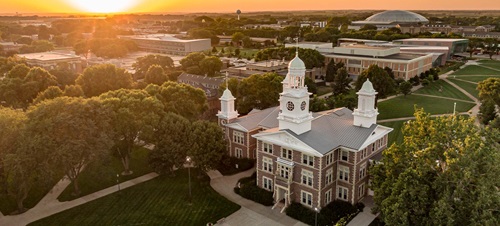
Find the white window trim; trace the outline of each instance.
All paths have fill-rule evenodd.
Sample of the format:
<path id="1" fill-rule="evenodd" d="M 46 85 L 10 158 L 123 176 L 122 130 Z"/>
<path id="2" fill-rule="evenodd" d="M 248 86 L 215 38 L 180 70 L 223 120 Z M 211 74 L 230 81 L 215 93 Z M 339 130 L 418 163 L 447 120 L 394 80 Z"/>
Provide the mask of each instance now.
<path id="1" fill-rule="evenodd" d="M 332 196 L 332 189 L 330 189 L 326 191 L 325 194 L 325 202 L 324 204 L 326 205 L 333 201 Z"/>
<path id="2" fill-rule="evenodd" d="M 245 143 L 244 138 L 244 133 L 239 131 L 233 131 L 233 142 L 239 144 L 243 144 Z"/>
<path id="3" fill-rule="evenodd" d="M 301 184 L 311 187 L 315 186 L 314 185 L 314 173 L 312 171 L 306 170 L 303 169 L 301 173 Z M 306 183 L 304 183 L 304 177 L 306 177 Z M 309 182 L 310 180 L 311 184 L 309 186 Z"/>
<path id="4" fill-rule="evenodd" d="M 333 168 L 331 168 L 327 170 L 326 173 L 325 180 L 325 184 L 327 185 L 331 184 L 334 180 L 333 173 Z"/>
<path id="5" fill-rule="evenodd" d="M 314 156 L 309 155 L 302 153 L 302 162 L 301 162 L 302 164 L 307 166 L 314 167 Z M 304 161 L 304 160 L 307 160 L 305 164 Z M 311 162 L 312 164 L 312 165 L 310 164 Z"/>
<path id="6" fill-rule="evenodd" d="M 340 148 L 339 155 L 339 160 L 341 161 L 348 162 L 349 160 L 349 151 L 341 149 Z M 345 160 L 342 159 L 342 155 L 343 153 L 347 153 L 347 159 Z"/>
<path id="7" fill-rule="evenodd" d="M 263 164 L 262 165 L 262 169 L 263 171 L 272 173 L 273 171 L 273 160 L 270 158 L 264 156 L 262 159 Z M 265 169 L 265 167 L 267 164 L 267 169 Z"/>
<path id="8" fill-rule="evenodd" d="M 243 150 L 241 148 L 235 147 L 235 157 L 238 158 L 242 158 L 243 156 Z"/>
<path id="9" fill-rule="evenodd" d="M 263 152 L 272 154 L 273 152 L 273 146 L 272 144 L 263 142 L 262 145 L 263 143 L 262 147 L 263 146 L 262 150 Z M 265 150 L 267 149 L 268 151 Z"/>
<path id="10" fill-rule="evenodd" d="M 365 190 L 366 190 L 365 183 L 362 183 L 358 188 L 358 199 L 366 195 L 364 194 L 366 193 Z"/>
<path id="11" fill-rule="evenodd" d="M 281 153 L 280 157 L 284 159 L 291 160 L 293 160 L 293 150 L 291 149 L 283 148 L 281 149 Z M 283 153 L 287 153 L 284 155 L 287 157 L 283 157 Z M 290 153 L 290 159 L 289 156 L 289 151 Z"/>
<path id="12" fill-rule="evenodd" d="M 311 207 L 312 207 L 313 199 L 312 193 L 308 192 L 302 190 L 301 193 L 301 204 Z M 308 204 L 307 202 L 308 200 L 308 194 L 311 198 L 311 204 Z M 304 196 L 305 194 L 306 202 L 306 203 L 304 203 Z"/>
<path id="13" fill-rule="evenodd" d="M 350 171 L 349 167 L 345 166 L 339 165 L 338 170 L 338 180 L 349 183 L 350 175 L 349 177 Z M 346 175 L 347 172 L 347 181 L 345 176 Z M 342 179 L 341 177 L 342 174 Z"/>
<path id="14" fill-rule="evenodd" d="M 270 178 L 264 176 L 262 177 L 263 179 L 262 184 L 262 188 L 269 191 L 273 191 L 274 183 L 273 185 L 273 180 Z M 266 179 L 268 183 L 267 183 L 269 186 L 269 188 L 267 188 L 265 187 L 266 183 L 265 184 Z"/>
<path id="15" fill-rule="evenodd" d="M 337 189 L 336 197 L 341 200 L 348 201 L 349 197 L 348 198 L 349 194 L 349 190 L 345 187 L 341 186 L 338 186 Z M 338 195 L 340 190 L 342 190 L 342 197 L 339 197 Z M 344 199 L 344 195 L 348 196 Z M 345 194 L 344 192 L 345 190 Z"/>
<path id="16" fill-rule="evenodd" d="M 360 166 L 359 175 L 359 179 L 362 179 L 366 177 L 367 175 L 366 163 L 364 163 Z"/>

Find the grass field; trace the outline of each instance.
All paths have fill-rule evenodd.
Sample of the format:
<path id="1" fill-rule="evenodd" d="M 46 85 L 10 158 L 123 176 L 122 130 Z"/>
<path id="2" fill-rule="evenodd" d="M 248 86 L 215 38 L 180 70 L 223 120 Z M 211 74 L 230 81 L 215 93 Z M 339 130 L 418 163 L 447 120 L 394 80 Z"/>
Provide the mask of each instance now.
<path id="1" fill-rule="evenodd" d="M 117 177 L 116 175 L 123 171 L 123 166 L 120 159 L 117 157 L 110 156 L 100 160 L 87 166 L 81 174 L 79 178 L 79 185 L 81 192 L 80 196 L 84 196 L 114 185 L 117 183 Z M 120 175 L 119 180 L 121 182 L 135 178 L 146 174 L 152 172 L 152 170 L 149 166 L 147 161 L 149 150 L 142 147 L 136 147 L 132 153 L 130 161 L 130 168 L 134 174 L 125 176 Z M 73 184 L 70 184 L 58 198 L 61 201 L 68 201 L 79 197 L 77 197 L 70 194 L 74 191 Z"/>
<path id="2" fill-rule="evenodd" d="M 388 141 L 388 147 L 392 145 L 395 141 L 398 145 L 399 144 L 403 142 L 403 136 L 401 130 L 404 124 L 407 120 L 401 120 L 403 121 L 398 121 L 379 123 L 381 125 L 389 127 L 394 129 L 390 134 L 389 132 Z"/>
<path id="3" fill-rule="evenodd" d="M 453 112 L 453 106 L 454 101 L 444 99 L 413 95 L 409 95 L 405 97 L 403 95 L 389 100 L 378 103 L 379 117 L 378 115 L 378 120 L 405 117 L 409 117 L 413 116 L 414 110 L 414 105 L 417 105 L 417 107 L 423 107 L 426 112 L 433 114 L 444 114 Z M 474 105 L 473 103 L 469 103 L 458 101 L 457 102 L 456 110 L 459 112 L 466 112 L 471 109 Z"/>
<path id="4" fill-rule="evenodd" d="M 317 89 L 317 94 L 315 95 L 320 96 L 328 93 L 332 93 L 333 92 L 333 88 L 329 86 L 318 86 Z"/>
<path id="5" fill-rule="evenodd" d="M 498 63 L 485 63 L 479 64 L 482 66 L 490 67 L 495 69 L 500 70 L 500 62 L 496 62 Z"/>
<path id="6" fill-rule="evenodd" d="M 472 100 L 459 90 L 454 87 L 448 83 L 442 80 L 437 80 L 427 86 L 416 91 L 415 93 L 432 95 L 452 98 L 470 101 Z M 441 92 L 438 90 L 442 90 Z"/>
<path id="7" fill-rule="evenodd" d="M 240 207 L 221 196 L 210 187 L 209 183 L 209 179 L 205 174 L 202 179 L 197 178 L 198 173 L 197 170 L 191 169 L 192 195 L 192 206 L 188 201 L 188 179 L 187 170 L 180 170 L 175 177 L 165 176 L 161 176 L 154 179 L 123 190 L 121 191 L 76 207 L 32 223 L 31 225 L 80 225 L 193 225 L 205 225 L 209 222 L 215 223 L 218 220 L 231 214 L 239 209 Z"/>
<path id="8" fill-rule="evenodd" d="M 500 79 L 500 76 L 456 76 L 456 78 L 458 78 L 469 81 L 478 83 L 479 82 L 491 77 L 499 77 Z M 454 76 L 450 76 L 447 78 L 454 78 Z"/>
<path id="9" fill-rule="evenodd" d="M 466 91 L 470 94 L 477 98 L 478 98 L 479 92 L 480 91 L 476 90 L 477 86 L 477 84 L 475 84 L 467 82 L 454 79 L 450 78 L 448 80 L 454 83 Z"/>
<path id="10" fill-rule="evenodd" d="M 483 59 L 481 60 L 476 61 L 479 63 L 496 63 L 500 64 L 500 61 L 487 59 Z"/>
<path id="11" fill-rule="evenodd" d="M 42 187 L 38 186 L 34 186 L 30 191 L 27 198 L 25 199 L 24 203 L 24 207 L 27 208 L 31 208 L 35 206 L 52 188 L 52 186 Z M 16 211 L 17 211 L 17 206 L 15 201 L 16 200 L 11 197 L 10 197 L 5 193 L 4 192 L 2 187 L 0 194 L 0 212 L 4 215 L 9 215 Z"/>
<path id="12" fill-rule="evenodd" d="M 475 65 L 469 65 L 464 68 L 454 72 L 450 75 L 500 75 L 500 71 L 498 71 L 490 69 Z"/>

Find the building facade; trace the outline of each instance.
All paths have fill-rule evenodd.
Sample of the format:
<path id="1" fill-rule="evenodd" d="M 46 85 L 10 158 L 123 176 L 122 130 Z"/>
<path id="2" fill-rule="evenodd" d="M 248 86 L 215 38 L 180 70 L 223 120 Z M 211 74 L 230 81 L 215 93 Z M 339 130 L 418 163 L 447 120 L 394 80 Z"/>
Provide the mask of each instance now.
<path id="1" fill-rule="evenodd" d="M 219 89 L 220 85 L 224 82 L 224 78 L 217 78 L 205 76 L 196 75 L 185 73 L 183 73 L 177 77 L 177 82 L 180 83 L 188 84 L 196 88 L 200 88 L 204 91 L 207 98 L 208 108 L 203 114 L 202 118 L 208 119 L 213 118 L 217 113 L 221 106 L 218 99 L 219 93 Z"/>
<path id="2" fill-rule="evenodd" d="M 31 66 L 36 66 L 41 67 L 47 70 L 52 70 L 56 69 L 60 66 L 65 65 L 70 70 L 76 73 L 81 73 L 83 70 L 82 65 L 82 61 L 81 57 L 74 54 L 70 54 L 55 52 L 42 52 L 40 53 L 18 54 L 17 57 L 26 59 L 27 64 Z"/>
<path id="3" fill-rule="evenodd" d="M 406 80 L 419 75 L 433 67 L 433 58 L 432 54 L 420 53 L 401 53 L 400 48 L 396 46 L 373 46 L 353 44 L 334 48 L 334 53 L 325 55 L 327 65 L 332 60 L 337 63 L 343 62 L 349 74 L 358 75 L 372 65 L 377 65 L 382 68 L 387 67 L 392 69 L 396 78 L 402 78 Z"/>
<path id="4" fill-rule="evenodd" d="M 166 34 L 152 34 L 150 35 L 142 35 L 124 36 L 120 36 L 121 39 L 126 39 L 134 41 L 141 50 L 149 52 L 184 56 L 190 54 L 188 53 L 205 51 L 211 49 L 211 39 L 188 39 L 190 40 L 174 38 L 174 36 Z"/>
<path id="5" fill-rule="evenodd" d="M 305 76 L 305 65 L 297 55 L 289 64 L 289 71 L 283 82 L 283 91 L 280 95 L 280 106 L 249 113 L 243 117 L 238 117 L 238 113 L 234 109 L 234 98 L 229 90 L 225 90 L 221 98 L 221 109 L 218 114 L 220 124 L 224 130 L 229 143 L 228 148 L 230 156 L 256 158 L 257 186 L 273 192 L 275 201 L 274 207 L 283 211 L 293 202 L 301 203 L 309 208 L 323 207 L 337 198 L 354 204 L 360 201 L 370 192 L 368 188 L 369 180 L 367 172 L 371 159 L 379 159 L 382 151 L 387 147 L 388 135 L 393 129 L 375 124 L 378 112 L 375 106 L 375 91 L 370 81 L 365 82 L 358 94 L 358 108 L 353 111 L 346 108 L 340 108 L 317 113 L 309 112 L 309 94 L 304 84 Z"/>

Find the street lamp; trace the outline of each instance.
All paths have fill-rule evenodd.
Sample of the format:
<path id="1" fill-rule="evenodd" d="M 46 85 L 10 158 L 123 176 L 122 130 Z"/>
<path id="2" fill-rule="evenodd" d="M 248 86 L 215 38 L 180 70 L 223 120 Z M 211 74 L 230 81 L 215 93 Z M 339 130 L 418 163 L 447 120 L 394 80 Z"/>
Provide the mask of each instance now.
<path id="1" fill-rule="evenodd" d="M 187 156 L 186 159 L 187 164 L 188 162 L 188 176 L 189 180 L 188 178 L 189 190 L 189 202 L 191 205 L 192 199 L 191 184 L 190 168 L 191 164 L 191 157 Z"/>
<path id="2" fill-rule="evenodd" d="M 118 191 L 120 191 L 120 187 L 119 178 L 119 174 L 115 175 L 117 176 L 117 179 Z"/>
<path id="3" fill-rule="evenodd" d="M 318 212 L 321 210 L 317 207 L 314 208 L 315 214 L 315 226 L 317 226 L 317 220 Z"/>

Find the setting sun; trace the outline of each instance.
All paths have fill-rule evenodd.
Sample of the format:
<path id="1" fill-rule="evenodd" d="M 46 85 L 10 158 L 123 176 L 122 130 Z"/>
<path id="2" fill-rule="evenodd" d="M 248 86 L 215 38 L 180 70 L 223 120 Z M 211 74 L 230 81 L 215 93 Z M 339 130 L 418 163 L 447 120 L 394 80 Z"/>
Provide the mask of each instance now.
<path id="1" fill-rule="evenodd" d="M 129 9 L 137 4 L 137 0 L 122 0 L 118 1 L 114 0 L 66 0 L 75 7 L 81 10 L 86 12 L 97 13 L 108 13 L 121 12 L 125 11 Z"/>

